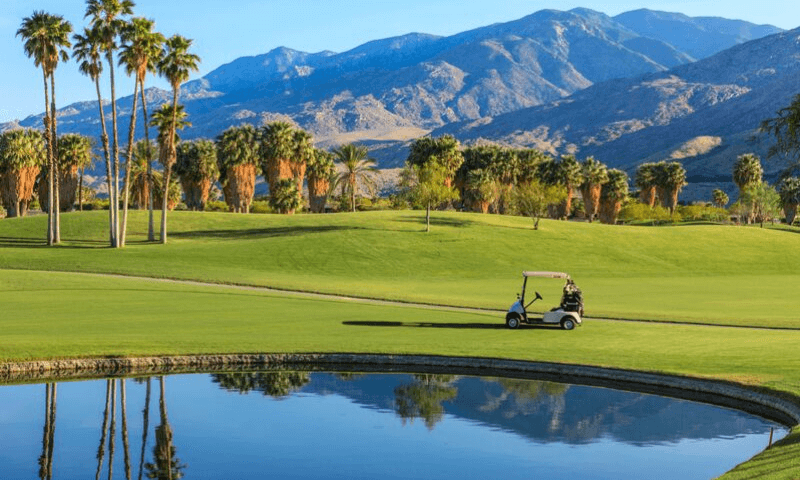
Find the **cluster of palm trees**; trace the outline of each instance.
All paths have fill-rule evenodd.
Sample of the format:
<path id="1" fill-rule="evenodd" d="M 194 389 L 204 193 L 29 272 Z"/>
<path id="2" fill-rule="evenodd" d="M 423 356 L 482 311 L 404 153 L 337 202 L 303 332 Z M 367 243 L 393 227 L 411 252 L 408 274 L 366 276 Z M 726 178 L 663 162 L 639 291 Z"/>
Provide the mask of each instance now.
<path id="1" fill-rule="evenodd" d="M 739 211 L 744 219 L 748 223 L 769 221 L 779 215 L 779 209 L 783 209 L 787 224 L 791 225 L 794 221 L 800 201 L 800 178 L 793 176 L 788 172 L 781 176 L 775 187 L 768 184 L 763 178 L 764 171 L 759 156 L 749 153 L 738 156 L 732 174 L 733 180 L 739 191 L 739 200 L 734 204 L 733 209 Z M 729 201 L 728 196 L 720 190 L 715 190 L 712 194 L 714 203 L 723 208 Z"/>
<path id="2" fill-rule="evenodd" d="M 476 146 L 464 149 L 462 154 L 463 162 L 454 169 L 454 184 L 460 192 L 462 204 L 466 208 L 485 213 L 505 213 L 513 210 L 514 192 L 524 186 L 537 185 L 559 187 L 563 194 L 555 196 L 558 201 L 549 206 L 550 218 L 566 219 L 572 215 L 574 198 L 579 190 L 583 198 L 585 216 L 590 222 L 597 218 L 604 223 L 615 224 L 623 201 L 628 195 L 628 175 L 623 171 L 610 168 L 590 156 L 580 163 L 573 155 L 564 155 L 556 159 L 534 149 L 515 149 L 496 146 Z M 453 138 L 442 137 L 441 139 L 425 140 L 426 144 L 439 141 L 444 145 L 458 144 Z M 414 147 L 408 163 L 418 162 L 426 156 L 415 156 Z M 428 158 L 438 158 L 427 153 Z"/>
<path id="3" fill-rule="evenodd" d="M 662 161 L 655 163 L 643 163 L 637 168 L 634 180 L 635 185 L 639 188 L 639 198 L 642 203 L 652 208 L 658 203 L 673 214 L 677 205 L 678 195 L 686 184 L 686 170 L 680 162 L 674 161 L 670 162 Z"/>
<path id="4" fill-rule="evenodd" d="M 109 217 L 109 240 L 112 247 L 125 246 L 131 181 L 133 170 L 133 153 L 139 95 L 142 104 L 145 139 L 149 139 L 145 83 L 148 73 L 161 75 L 170 83 L 173 93 L 171 106 L 167 105 L 167 114 L 172 121 L 161 125 L 160 135 L 164 149 L 161 161 L 165 164 L 160 240 L 165 244 L 167 239 L 167 193 L 172 166 L 176 157 L 175 131 L 177 126 L 179 86 L 188 79 L 190 72 L 198 69 L 199 57 L 189 52 L 192 41 L 179 35 L 167 38 L 154 30 L 154 21 L 133 16 L 134 3 L 130 0 L 87 0 L 85 16 L 90 22 L 83 32 L 74 35 L 71 56 L 78 60 L 80 71 L 93 80 L 97 89 L 101 129 L 100 135 L 105 163 L 108 195 L 110 200 Z M 24 19 L 17 33 L 23 39 L 25 52 L 43 72 L 45 91 L 44 141 L 46 153 L 47 182 L 49 222 L 47 240 L 50 245 L 60 242 L 60 196 L 59 185 L 61 178 L 59 152 L 56 147 L 57 131 L 57 114 L 55 98 L 55 72 L 59 62 L 69 60 L 70 56 L 72 25 L 61 16 L 36 10 L 31 16 Z M 116 104 L 115 69 L 117 65 L 122 66 L 128 74 L 135 77 L 133 103 L 124 165 L 120 165 L 120 147 L 118 139 L 118 114 Z M 110 101 L 112 133 L 109 138 L 100 81 L 104 68 L 108 69 L 111 96 Z M 154 240 L 153 215 L 153 177 L 149 158 L 147 164 L 148 204 L 150 212 L 148 238 Z M 120 189 L 120 167 L 125 170 L 124 193 Z"/>

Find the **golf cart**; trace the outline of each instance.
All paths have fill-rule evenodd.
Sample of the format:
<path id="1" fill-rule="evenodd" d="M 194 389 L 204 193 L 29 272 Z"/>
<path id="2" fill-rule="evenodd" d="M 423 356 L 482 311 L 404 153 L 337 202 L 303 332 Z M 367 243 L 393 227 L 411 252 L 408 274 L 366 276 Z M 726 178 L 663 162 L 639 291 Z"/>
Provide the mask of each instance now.
<path id="1" fill-rule="evenodd" d="M 531 272 L 525 271 L 523 275 L 522 293 L 517 295 L 517 301 L 510 307 L 506 317 L 506 325 L 512 329 L 518 328 L 522 323 L 531 324 L 560 324 L 563 329 L 568 330 L 574 329 L 576 325 L 582 325 L 583 307 L 583 300 L 581 291 L 574 283 L 568 274 L 557 272 Z M 526 286 L 529 277 L 566 279 L 560 305 L 547 312 L 541 317 L 529 317 L 527 309 L 537 300 L 542 300 L 542 296 L 535 291 L 535 297 L 529 304 L 525 303 Z"/>

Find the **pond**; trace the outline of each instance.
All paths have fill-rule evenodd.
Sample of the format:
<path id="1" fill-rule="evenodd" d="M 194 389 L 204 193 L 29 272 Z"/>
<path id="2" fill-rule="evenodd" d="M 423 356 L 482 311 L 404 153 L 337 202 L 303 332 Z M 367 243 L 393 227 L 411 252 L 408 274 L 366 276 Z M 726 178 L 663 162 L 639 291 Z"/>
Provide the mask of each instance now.
<path id="1" fill-rule="evenodd" d="M 645 394 L 543 381 L 426 374 L 371 374 L 288 372 L 271 372 L 179 375 L 136 379 L 115 379 L 0 387 L 0 470 L 3 478 L 27 479 L 144 478 L 174 479 L 269 478 L 497 478 L 520 477 L 563 479 L 586 478 L 713 478 L 766 448 L 772 427 L 776 440 L 788 432 L 780 425 L 743 412 L 693 402 Z"/>

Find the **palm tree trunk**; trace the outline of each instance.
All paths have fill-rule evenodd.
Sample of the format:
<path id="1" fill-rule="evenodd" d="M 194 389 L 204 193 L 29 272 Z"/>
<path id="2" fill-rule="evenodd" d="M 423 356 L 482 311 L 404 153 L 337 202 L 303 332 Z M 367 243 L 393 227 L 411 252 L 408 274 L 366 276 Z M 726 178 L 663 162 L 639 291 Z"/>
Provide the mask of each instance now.
<path id="1" fill-rule="evenodd" d="M 109 50 L 107 60 L 108 59 L 111 88 L 112 122 L 113 139 L 112 143 L 113 165 L 113 189 L 114 193 L 113 198 L 113 224 L 115 241 L 113 247 L 120 248 L 119 200 L 119 158 L 118 131 L 117 114 L 115 92 L 115 80 L 113 54 Z"/>
<path id="2" fill-rule="evenodd" d="M 54 449 L 54 443 L 56 420 L 57 390 L 57 384 L 53 383 L 51 389 L 50 416 L 50 423 L 48 460 L 47 475 L 48 480 L 52 478 L 52 472 Z"/>
<path id="3" fill-rule="evenodd" d="M 350 181 L 351 202 L 352 208 L 352 212 L 356 212 L 355 196 L 356 188 L 356 181 L 354 176 L 351 176 Z"/>
<path id="4" fill-rule="evenodd" d="M 125 164 L 124 197 L 123 198 L 123 211 L 122 228 L 120 242 L 120 246 L 124 248 L 126 241 L 126 237 L 128 213 L 128 208 L 130 193 L 130 181 L 132 160 L 135 134 L 136 112 L 138 95 L 139 82 L 138 77 L 135 82 L 132 109 L 129 130 L 127 154 Z"/>
<path id="5" fill-rule="evenodd" d="M 54 186 L 53 182 L 54 166 L 53 142 L 50 135 L 50 122 L 49 118 L 51 114 L 50 109 L 48 77 L 47 73 L 43 65 L 43 71 L 46 109 L 45 112 L 45 140 L 47 144 L 48 166 L 49 177 L 48 180 L 48 220 L 47 243 L 51 247 L 54 243 L 54 235 L 52 209 L 53 190 Z"/>
<path id="6" fill-rule="evenodd" d="M 124 454 L 125 475 L 127 480 L 131 480 L 131 475 L 130 452 L 128 435 L 127 424 L 126 399 L 126 388 L 125 379 L 120 379 L 121 409 L 122 429 L 122 438 Z"/>
<path id="7" fill-rule="evenodd" d="M 149 376 L 147 380 L 145 404 L 143 411 L 142 443 L 140 458 L 138 480 L 142 479 L 144 461 L 146 449 L 148 431 L 149 429 L 149 415 L 151 391 L 151 379 Z"/>
<path id="8" fill-rule="evenodd" d="M 60 229 L 60 169 L 58 159 L 58 152 L 57 147 L 58 143 L 57 128 L 57 116 L 55 92 L 54 73 L 53 71 L 50 76 L 51 88 L 51 128 L 54 147 L 54 152 L 53 156 L 54 164 L 54 196 L 51 202 L 53 212 L 54 224 L 54 243 L 57 244 L 61 242 Z"/>
<path id="9" fill-rule="evenodd" d="M 44 425 L 42 443 L 42 453 L 39 458 L 39 477 L 44 480 L 47 476 L 48 455 L 50 438 L 49 434 L 50 430 L 50 413 L 51 409 L 50 405 L 51 399 L 51 385 L 46 383 L 45 402 L 45 408 Z"/>
<path id="10" fill-rule="evenodd" d="M 177 111 L 178 89 L 174 87 L 173 92 L 172 114 L 173 114 L 172 124 L 170 129 L 170 133 L 168 158 L 165 163 L 164 185 L 161 222 L 160 241 L 163 245 L 167 243 L 167 220 L 168 200 L 169 186 L 171 174 L 171 167 L 175 152 L 175 137 L 177 117 Z"/>
<path id="11" fill-rule="evenodd" d="M 107 131 L 100 87 L 99 75 L 95 79 L 95 83 L 98 100 L 98 104 L 101 122 L 101 127 L 102 131 L 101 138 L 104 154 L 106 170 L 106 182 L 109 195 L 109 239 L 111 248 L 115 245 L 115 240 L 113 224 L 113 210 L 111 206 L 113 203 L 113 192 L 111 176 L 112 172 L 111 169 L 110 156 L 109 139 Z"/>
<path id="12" fill-rule="evenodd" d="M 113 480 L 113 469 L 115 445 L 116 427 L 116 382 L 112 380 L 111 383 L 111 420 L 109 432 L 109 455 L 108 478 Z"/>
<path id="13" fill-rule="evenodd" d="M 144 132 L 144 136 L 147 147 L 147 175 L 146 179 L 148 191 L 148 241 L 155 241 L 154 232 L 154 199 L 152 165 L 152 159 L 150 156 L 151 148 L 149 138 L 149 131 L 147 105 L 146 100 L 144 84 L 144 80 L 142 80 L 141 91 L 141 96 L 143 112 Z"/>
<path id="14" fill-rule="evenodd" d="M 78 195 L 79 211 L 83 212 L 82 211 L 83 201 L 83 190 L 82 192 L 83 184 L 83 179 L 84 169 L 82 166 L 80 173 L 79 180 Z"/>
<path id="15" fill-rule="evenodd" d="M 105 446 L 108 427 L 109 412 L 111 393 L 111 384 L 112 380 L 107 380 L 106 393 L 106 398 L 103 421 L 102 425 L 100 442 L 97 453 L 97 457 L 98 463 L 96 473 L 96 480 L 100 480 L 100 474 L 102 470 L 102 466 L 105 455 Z"/>

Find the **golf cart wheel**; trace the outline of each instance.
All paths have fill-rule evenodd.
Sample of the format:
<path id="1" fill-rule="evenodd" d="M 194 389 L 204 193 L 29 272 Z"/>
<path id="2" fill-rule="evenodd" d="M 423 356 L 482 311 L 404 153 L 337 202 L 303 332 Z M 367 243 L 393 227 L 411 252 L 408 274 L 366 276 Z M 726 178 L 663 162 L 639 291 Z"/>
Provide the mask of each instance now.
<path id="1" fill-rule="evenodd" d="M 564 316 L 561 321 L 561 325 L 564 330 L 573 330 L 575 327 L 575 321 L 572 317 L 568 316 Z"/>
<path id="2" fill-rule="evenodd" d="M 508 315 L 506 318 L 506 323 L 507 327 L 511 329 L 515 329 L 519 327 L 520 323 L 520 317 L 517 315 Z"/>

